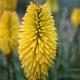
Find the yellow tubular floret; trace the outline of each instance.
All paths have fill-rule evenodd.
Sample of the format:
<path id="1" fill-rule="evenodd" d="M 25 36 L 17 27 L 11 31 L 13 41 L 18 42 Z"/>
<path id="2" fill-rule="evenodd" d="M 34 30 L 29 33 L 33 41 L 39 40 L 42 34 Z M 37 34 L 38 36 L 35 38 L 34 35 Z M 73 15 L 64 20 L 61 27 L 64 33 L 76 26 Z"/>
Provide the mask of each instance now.
<path id="1" fill-rule="evenodd" d="M 14 12 L 8 11 L 4 11 L 3 15 L 1 16 L 0 23 L 0 49 L 2 50 L 3 54 L 7 56 L 11 54 L 10 53 L 14 51 L 17 46 L 18 37 L 18 33 L 19 21 L 18 17 L 15 11 Z"/>
<path id="2" fill-rule="evenodd" d="M 30 80 L 44 80 L 45 78 L 48 74 L 48 72 L 53 63 L 53 59 L 54 60 L 56 55 L 57 41 L 57 35 L 54 21 L 52 16 L 51 15 L 50 9 L 48 8 L 47 4 L 41 5 L 39 5 L 32 3 L 28 6 L 28 8 L 25 15 L 23 19 L 23 22 L 20 30 L 19 39 L 19 56 L 23 69 L 24 67 L 24 73 L 25 71 L 26 75 L 29 79 Z"/>

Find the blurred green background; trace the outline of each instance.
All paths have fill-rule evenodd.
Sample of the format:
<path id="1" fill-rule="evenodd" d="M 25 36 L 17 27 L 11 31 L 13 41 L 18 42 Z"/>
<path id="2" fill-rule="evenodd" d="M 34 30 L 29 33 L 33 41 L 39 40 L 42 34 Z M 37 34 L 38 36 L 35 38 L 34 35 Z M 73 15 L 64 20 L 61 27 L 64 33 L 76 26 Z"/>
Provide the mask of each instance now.
<path id="1" fill-rule="evenodd" d="M 77 31 L 77 27 L 76 29 L 71 23 L 70 18 L 72 10 L 76 7 L 79 7 L 80 9 L 80 0 L 56 0 L 58 8 L 58 10 L 56 11 L 53 10 L 52 12 L 55 20 L 55 24 L 57 29 L 58 37 L 59 41 L 58 39 L 58 44 L 57 55 L 54 63 L 52 67 L 49 72 L 49 78 L 48 76 L 46 80 L 80 80 L 80 48 L 79 50 L 80 46 L 80 40 L 79 36 L 80 34 L 80 30 L 78 34 L 79 35 L 77 35 L 75 40 L 74 41 L 74 37 Z M 20 63 L 18 57 L 17 51 L 16 49 L 15 54 L 12 55 L 11 60 L 11 64 L 9 66 L 10 75 L 11 79 L 9 80 L 27 80 L 23 71 L 21 68 Z M 8 80 L 7 75 L 7 63 L 5 58 L 2 54 L 2 52 L 0 52 L 0 80 Z M 18 0 L 17 10 L 16 8 L 16 10 L 20 19 L 20 21 L 22 21 L 22 17 L 24 16 L 26 9 L 29 4 L 30 0 Z M 44 3 L 44 0 L 38 0 L 40 4 Z M 35 2 L 37 1 L 35 0 L 31 0 Z"/>

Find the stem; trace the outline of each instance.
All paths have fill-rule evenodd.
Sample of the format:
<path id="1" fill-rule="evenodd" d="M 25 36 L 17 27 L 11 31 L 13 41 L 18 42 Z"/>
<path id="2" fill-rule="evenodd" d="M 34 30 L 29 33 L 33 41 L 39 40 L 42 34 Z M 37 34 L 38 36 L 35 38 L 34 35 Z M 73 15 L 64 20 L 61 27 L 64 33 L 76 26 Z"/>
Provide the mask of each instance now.
<path id="1" fill-rule="evenodd" d="M 10 73 L 10 59 L 7 57 L 6 56 L 7 62 L 7 71 L 8 75 L 6 76 L 8 76 L 8 80 L 11 80 Z"/>
<path id="2" fill-rule="evenodd" d="M 79 32 L 80 32 L 80 28 L 78 28 L 76 33 L 74 37 L 73 43 L 75 43 L 76 39 L 77 40 Z"/>
<path id="3" fill-rule="evenodd" d="M 7 63 L 7 70 L 8 76 L 7 74 L 8 80 L 16 80 L 16 77 L 14 69 L 15 69 L 14 66 L 12 59 L 12 53 L 11 51 L 11 55 L 10 55 L 6 57 Z"/>
<path id="4" fill-rule="evenodd" d="M 12 76 L 13 74 L 13 80 L 18 80 L 16 78 L 15 69 L 13 61 L 11 63 L 11 67 L 13 71 Z"/>
<path id="5" fill-rule="evenodd" d="M 39 3 L 38 0 L 36 0 L 38 6 Z"/>
<path id="6" fill-rule="evenodd" d="M 76 50 L 74 51 L 78 52 L 79 50 L 79 45 L 78 47 L 79 43 L 79 38 L 78 40 L 79 37 L 80 29 L 79 25 L 78 28 L 76 32 L 72 43 L 71 44 L 69 51 L 70 52 L 70 56 L 68 57 L 71 57 L 73 53 L 72 51 L 74 46 L 76 46 Z"/>

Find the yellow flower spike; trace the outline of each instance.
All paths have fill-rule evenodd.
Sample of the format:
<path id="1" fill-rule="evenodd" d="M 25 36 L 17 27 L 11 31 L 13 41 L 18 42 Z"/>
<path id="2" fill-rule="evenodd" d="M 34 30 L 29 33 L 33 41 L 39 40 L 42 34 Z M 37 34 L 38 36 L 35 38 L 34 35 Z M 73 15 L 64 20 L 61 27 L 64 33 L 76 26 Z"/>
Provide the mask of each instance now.
<path id="1" fill-rule="evenodd" d="M 18 36 L 18 32 L 19 20 L 17 15 L 15 11 L 14 12 L 8 11 L 4 11 L 3 15 L 1 16 L 0 23 L 0 48 L 2 51 L 4 55 L 8 56 L 12 53 L 10 52 L 13 52 L 17 46 Z"/>
<path id="2" fill-rule="evenodd" d="M 75 8 L 72 12 L 71 17 L 71 21 L 74 26 L 79 26 L 80 24 L 80 8 Z"/>
<path id="3" fill-rule="evenodd" d="M 0 0 L 0 4 L 2 5 L 0 5 L 2 10 L 7 10 L 5 9 L 10 10 L 15 10 L 17 5 L 17 0 Z"/>
<path id="4" fill-rule="evenodd" d="M 48 8 L 47 4 L 41 5 L 39 5 L 32 3 L 28 6 L 28 8 L 25 15 L 23 19 L 23 22 L 20 29 L 19 40 L 19 56 L 22 66 L 23 69 L 24 67 L 24 73 L 25 71 L 26 75 L 29 79 L 30 80 L 44 80 L 47 75 L 48 77 L 48 72 L 53 63 L 53 59 L 54 60 L 56 55 L 57 41 L 57 35 L 55 26 L 53 18 L 51 15 L 51 13 L 49 7 Z"/>

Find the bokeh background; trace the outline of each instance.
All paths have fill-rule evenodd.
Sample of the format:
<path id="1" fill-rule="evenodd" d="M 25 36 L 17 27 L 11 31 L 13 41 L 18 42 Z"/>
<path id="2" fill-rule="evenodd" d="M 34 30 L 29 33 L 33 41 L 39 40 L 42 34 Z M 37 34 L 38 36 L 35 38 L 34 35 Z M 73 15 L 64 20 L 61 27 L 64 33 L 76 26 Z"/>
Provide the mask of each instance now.
<path id="1" fill-rule="evenodd" d="M 78 39 L 80 34 L 80 31 L 75 40 L 74 39 L 74 38 L 77 31 L 77 27 L 73 26 L 70 19 L 72 10 L 77 7 L 80 8 L 80 0 L 54 0 L 52 1 L 56 3 L 52 3 L 55 5 L 56 5 L 54 9 L 55 10 L 52 10 L 53 15 L 55 20 L 55 24 L 57 29 L 58 37 L 58 45 L 57 54 L 54 64 L 50 70 L 49 73 L 49 78 L 48 76 L 47 80 L 80 80 L 80 39 Z M 15 53 L 15 54 L 12 55 L 10 68 L 10 74 L 11 80 L 28 80 L 25 76 L 24 71 L 23 73 L 23 69 L 21 69 L 21 66 L 19 61 L 17 49 Z M 7 77 L 7 64 L 6 60 L 1 51 L 0 52 L 0 80 L 8 80 Z M 28 5 L 29 5 L 30 0 L 18 0 L 18 3 L 16 11 L 17 11 L 20 21 L 21 22 L 26 10 Z M 43 2 L 44 4 L 44 0 L 38 0 L 38 2 L 42 4 Z M 32 1 L 36 3 L 36 0 L 32 0 Z"/>

